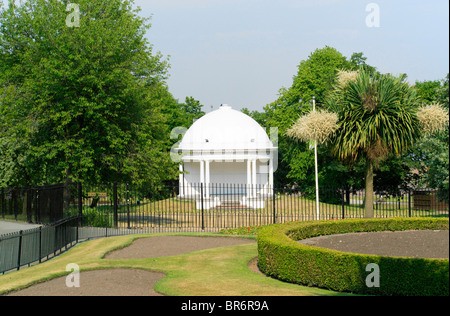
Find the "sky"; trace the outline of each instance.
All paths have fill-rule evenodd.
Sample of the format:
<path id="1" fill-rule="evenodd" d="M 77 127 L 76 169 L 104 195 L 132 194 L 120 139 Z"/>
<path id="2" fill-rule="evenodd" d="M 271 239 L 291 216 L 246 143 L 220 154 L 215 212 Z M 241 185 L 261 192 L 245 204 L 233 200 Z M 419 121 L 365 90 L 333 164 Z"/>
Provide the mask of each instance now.
<path id="1" fill-rule="evenodd" d="M 382 73 L 407 74 L 410 82 L 443 79 L 449 71 L 449 0 L 443 0 L 264 0 L 135 0 L 135 4 L 141 8 L 140 16 L 151 17 L 151 27 L 146 36 L 154 49 L 169 58 L 170 67 L 167 83 L 173 96 L 183 103 L 187 96 L 192 96 L 204 105 L 204 110 L 208 112 L 225 103 L 236 109 L 246 107 L 251 110 L 263 111 L 264 106 L 277 100 L 280 88 L 290 88 L 300 62 L 307 59 L 314 50 L 328 46 L 334 47 L 348 58 L 355 52 L 363 52 L 368 64 L 375 67 Z"/>

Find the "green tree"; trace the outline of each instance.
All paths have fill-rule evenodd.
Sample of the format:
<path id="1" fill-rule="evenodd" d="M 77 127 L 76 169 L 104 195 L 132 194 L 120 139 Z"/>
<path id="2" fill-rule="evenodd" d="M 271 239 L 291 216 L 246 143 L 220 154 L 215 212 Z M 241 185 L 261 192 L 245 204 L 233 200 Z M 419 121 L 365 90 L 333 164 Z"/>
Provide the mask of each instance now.
<path id="1" fill-rule="evenodd" d="M 255 111 L 251 111 L 247 108 L 242 108 L 241 112 L 242 111 L 245 114 L 251 117 L 262 126 L 265 127 L 267 126 L 267 115 L 265 112 L 261 112 L 254 110 Z"/>
<path id="2" fill-rule="evenodd" d="M 307 59 L 300 62 L 297 74 L 294 78 L 292 86 L 288 89 L 284 88 L 280 89 L 278 100 L 269 105 L 269 107 L 286 106 L 297 106 L 307 104 L 311 101 L 313 96 L 316 98 L 317 103 L 322 104 L 326 96 L 333 88 L 336 78 L 339 69 L 351 70 L 354 66 L 347 58 L 334 48 L 327 46 L 323 48 L 315 50 Z"/>
<path id="3" fill-rule="evenodd" d="M 302 190 L 308 190 L 314 182 L 314 153 L 309 150 L 309 144 L 300 143 L 286 136 L 286 131 L 302 116 L 311 111 L 311 105 L 312 97 L 316 98 L 318 108 L 322 108 L 327 95 L 332 91 L 339 70 L 351 70 L 357 68 L 359 64 L 365 64 L 365 58 L 362 53 L 354 54 L 352 60 L 349 60 L 334 48 L 327 46 L 311 53 L 308 59 L 301 61 L 291 87 L 280 89 L 278 99 L 264 107 L 264 116 L 252 113 L 252 117 L 258 118 L 260 122 L 264 122 L 264 127 L 278 127 L 279 141 L 279 166 L 274 178 L 278 185 L 284 185 L 288 183 L 298 183 Z M 336 174 L 322 169 L 326 166 L 320 162 L 320 176 L 322 183 L 332 184 Z M 329 152 L 320 150 L 319 155 L 319 161 L 329 161 Z M 342 165 L 335 170 L 344 170 L 346 166 Z"/>
<path id="4" fill-rule="evenodd" d="M 415 87 L 417 91 L 418 96 L 421 102 L 429 103 L 435 101 L 437 101 L 437 95 L 438 91 L 441 87 L 441 83 L 438 79 L 433 81 L 416 82 Z"/>
<path id="5" fill-rule="evenodd" d="M 192 97 L 186 97 L 185 99 L 185 103 L 180 104 L 181 110 L 184 115 L 185 119 L 184 118 L 185 122 L 182 126 L 188 128 L 192 125 L 194 121 L 202 117 L 206 113 L 202 111 L 203 106 L 199 101 L 195 99 L 191 96 Z"/>
<path id="6" fill-rule="evenodd" d="M 414 160 L 419 162 L 420 177 L 419 184 L 426 187 L 439 190 L 439 198 L 448 202 L 449 198 L 449 147 L 448 128 L 447 131 L 424 137 L 415 147 L 413 153 Z"/>
<path id="7" fill-rule="evenodd" d="M 390 155 L 400 156 L 412 147 L 414 143 L 420 136 L 420 123 L 416 115 L 417 107 L 417 98 L 414 91 L 405 81 L 405 76 L 396 77 L 389 75 L 374 74 L 372 77 L 368 70 L 361 69 L 355 81 L 351 81 L 344 85 L 338 85 L 334 93 L 328 100 L 330 107 L 337 110 L 339 117 L 339 128 L 331 142 L 331 150 L 339 159 L 350 162 L 355 162 L 361 159 L 365 159 L 365 190 L 366 194 L 365 209 L 365 216 L 371 219 L 374 215 L 373 206 L 374 168 L 384 159 Z"/>
<path id="8" fill-rule="evenodd" d="M 371 66 L 366 63 L 367 57 L 364 57 L 364 54 L 361 52 L 357 53 L 353 53 L 351 57 L 350 56 L 350 61 L 353 70 L 357 70 L 361 68 L 371 73 L 375 73 L 376 72 L 376 68 L 372 66 Z"/>
<path id="9" fill-rule="evenodd" d="M 442 131 L 427 136 L 421 139 L 416 145 L 412 151 L 407 157 L 416 163 L 416 167 L 420 171 L 419 176 L 419 185 L 435 189 L 439 189 L 440 198 L 448 202 L 449 184 L 449 131 L 448 127 Z M 425 103 L 431 103 L 435 102 L 439 103 L 448 110 L 449 106 L 449 75 L 447 74 L 446 78 L 440 80 L 416 82 L 415 88 L 420 99 L 419 101 Z"/>
<path id="10" fill-rule="evenodd" d="M 79 0 L 79 27 L 67 23 L 68 17 L 76 11 L 66 12 L 68 1 L 46 0 L 30 0 L 17 7 L 13 0 L 1 8 L 0 15 L 0 112 L 8 117 L 0 125 L 2 155 L 12 162 L 15 154 L 21 157 L 11 170 L 11 165 L 2 167 L 4 173 L 13 171 L 16 175 L 9 175 L 8 183 L 17 182 L 36 183 L 80 180 L 93 182 L 106 181 L 140 181 L 141 176 L 154 174 L 164 178 L 164 166 L 170 166 L 169 155 L 163 152 L 167 149 L 168 130 L 165 124 L 167 118 L 158 97 L 163 88 L 167 72 L 168 64 L 159 53 L 154 53 L 152 47 L 145 38 L 145 33 L 150 26 L 147 20 L 138 16 L 139 10 L 133 9 L 133 1 L 121 0 Z"/>

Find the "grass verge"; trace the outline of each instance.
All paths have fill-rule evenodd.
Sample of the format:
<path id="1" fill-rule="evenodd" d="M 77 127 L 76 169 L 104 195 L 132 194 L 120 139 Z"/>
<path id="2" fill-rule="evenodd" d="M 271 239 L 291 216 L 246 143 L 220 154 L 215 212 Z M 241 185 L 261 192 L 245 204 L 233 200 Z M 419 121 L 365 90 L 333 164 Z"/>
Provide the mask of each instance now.
<path id="1" fill-rule="evenodd" d="M 257 244 L 242 245 L 208 249 L 176 256 L 145 259 L 130 259 L 126 260 L 110 259 L 103 259 L 106 253 L 130 245 L 135 239 L 156 236 L 172 235 L 185 236 L 224 236 L 219 234 L 154 234 L 148 235 L 122 236 L 95 240 L 83 243 L 63 254 L 42 264 L 4 275 L 0 277 L 0 295 L 25 288 L 54 278 L 66 275 L 66 264 L 75 263 L 80 266 L 81 272 L 98 269 L 121 268 L 133 268 L 161 272 L 168 275 L 156 285 L 156 291 L 166 295 L 179 296 L 301 296 L 334 295 L 338 293 L 319 289 L 305 287 L 298 285 L 286 283 L 252 272 L 247 265 L 250 260 L 257 256 Z"/>

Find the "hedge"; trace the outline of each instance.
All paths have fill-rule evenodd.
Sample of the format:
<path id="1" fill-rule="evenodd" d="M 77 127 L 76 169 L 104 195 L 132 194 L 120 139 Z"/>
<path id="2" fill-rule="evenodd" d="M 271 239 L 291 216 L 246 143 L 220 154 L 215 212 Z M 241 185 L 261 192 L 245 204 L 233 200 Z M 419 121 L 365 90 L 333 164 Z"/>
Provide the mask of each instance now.
<path id="1" fill-rule="evenodd" d="M 449 259 L 432 259 L 393 257 L 348 253 L 301 244 L 298 240 L 327 235 L 360 232 L 420 230 L 449 230 L 449 218 L 441 219 L 419 218 L 391 218 L 389 219 L 366 219 L 334 221 L 298 222 L 272 225 L 262 228 L 258 233 L 257 239 L 258 245 L 258 263 L 260 268 L 265 274 L 284 281 L 303 285 L 328 289 L 335 291 L 375 295 L 442 296 L 449 296 Z M 380 267 L 380 287 L 368 287 L 365 281 L 371 271 L 367 272 L 365 267 L 373 262 Z"/>

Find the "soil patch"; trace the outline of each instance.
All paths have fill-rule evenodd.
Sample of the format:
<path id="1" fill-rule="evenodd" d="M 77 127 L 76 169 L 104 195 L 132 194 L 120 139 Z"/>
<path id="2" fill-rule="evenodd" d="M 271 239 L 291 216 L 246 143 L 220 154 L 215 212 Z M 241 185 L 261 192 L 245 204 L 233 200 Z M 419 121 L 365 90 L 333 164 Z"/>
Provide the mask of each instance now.
<path id="1" fill-rule="evenodd" d="M 345 252 L 388 256 L 424 258 L 449 259 L 449 231 L 433 231 L 421 230 L 419 231 L 372 232 L 368 233 L 351 233 L 317 237 L 299 241 L 300 243 L 312 246 L 327 248 Z M 252 271 L 262 275 L 266 275 L 258 268 L 258 257 L 251 260 L 248 264 L 248 268 Z"/>
<path id="2" fill-rule="evenodd" d="M 154 291 L 154 287 L 157 282 L 166 276 L 163 273 L 153 272 L 136 269 L 106 269 L 99 270 L 80 272 L 80 288 L 68 288 L 66 285 L 66 276 L 58 278 L 32 286 L 26 289 L 10 293 L 9 296 L 160 296 L 162 295 Z M 135 240 L 130 246 L 108 253 L 104 259 L 138 259 L 171 256 L 212 248 L 245 244 L 255 243 L 256 241 L 252 239 L 225 237 L 196 237 L 174 236 L 157 236 L 159 237 L 142 238 Z"/>
<path id="3" fill-rule="evenodd" d="M 252 239 L 225 237 L 196 237 L 174 236 L 163 236 L 159 237 L 140 238 L 136 240 L 128 247 L 110 252 L 105 257 L 105 259 L 141 259 L 159 257 L 173 256 L 200 250 L 219 247 L 230 246 L 254 243 L 257 242 Z"/>
<path id="4" fill-rule="evenodd" d="M 259 268 L 258 263 L 258 257 L 256 257 L 251 260 L 250 260 L 248 264 L 248 268 L 253 272 L 264 276 L 268 276 L 262 272 Z"/>
<path id="5" fill-rule="evenodd" d="M 154 287 L 157 282 L 166 276 L 165 274 L 135 269 L 108 269 L 104 270 L 100 270 L 80 272 L 80 288 L 72 287 L 70 288 L 66 286 L 66 276 L 58 278 L 32 286 L 26 289 L 11 293 L 7 296 L 160 296 L 162 295 L 154 291 Z"/>
<path id="6" fill-rule="evenodd" d="M 419 230 L 417 231 L 372 232 L 366 233 L 354 233 L 324 236 L 298 241 L 301 243 L 313 246 L 327 248 L 345 252 L 365 254 L 385 256 L 401 257 L 424 258 L 449 259 L 449 230 L 439 231 Z"/>

